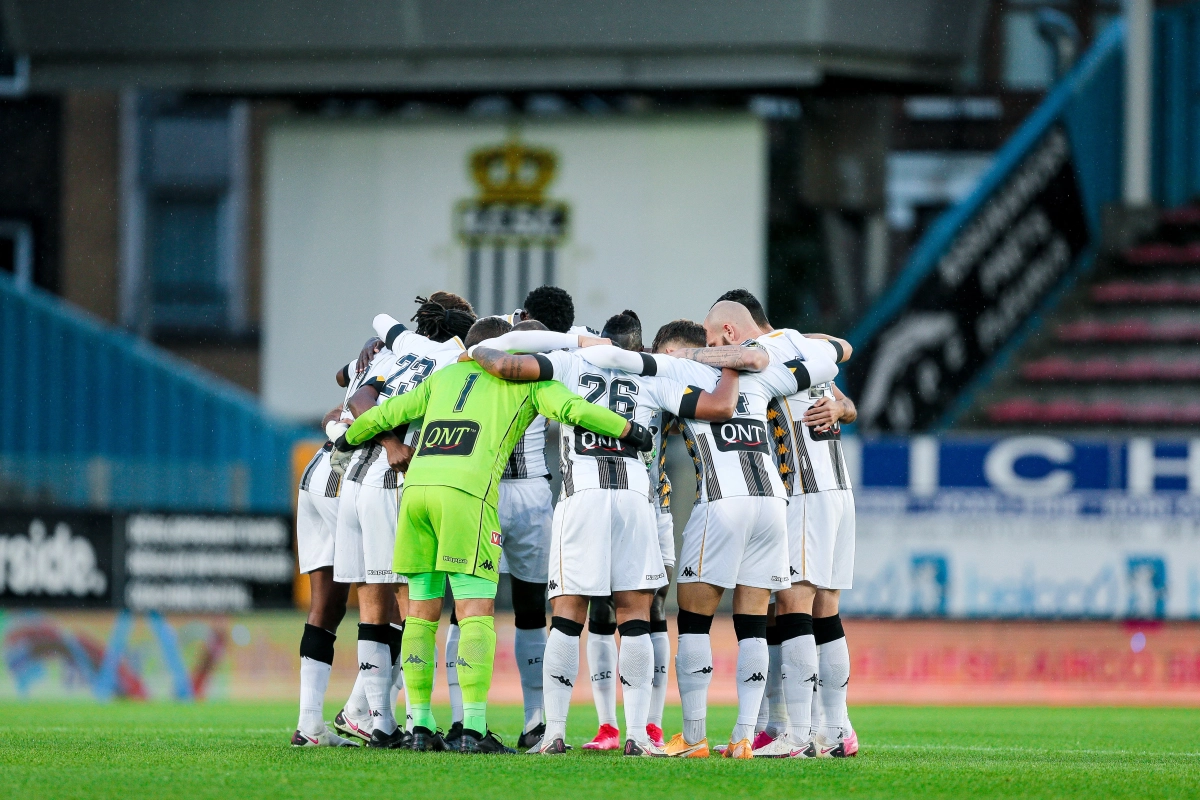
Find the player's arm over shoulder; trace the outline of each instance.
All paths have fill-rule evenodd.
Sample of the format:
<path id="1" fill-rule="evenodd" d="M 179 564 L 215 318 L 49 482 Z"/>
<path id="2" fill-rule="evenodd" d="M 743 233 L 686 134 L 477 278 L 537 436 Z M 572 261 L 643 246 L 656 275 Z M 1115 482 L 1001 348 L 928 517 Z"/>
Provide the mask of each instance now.
<path id="1" fill-rule="evenodd" d="M 562 423 L 581 426 L 600 434 L 615 437 L 623 437 L 629 432 L 630 424 L 625 418 L 608 409 L 588 402 L 582 397 L 572 392 L 556 381 L 546 380 L 535 383 L 531 388 L 531 398 L 536 409 L 544 416 Z"/>
<path id="2" fill-rule="evenodd" d="M 347 445 L 356 446 L 382 432 L 391 430 L 424 416 L 428 406 L 431 390 L 440 382 L 438 378 L 441 373 L 436 373 L 407 393 L 389 398 L 381 404 L 368 409 L 356 418 L 353 424 L 343 437 Z"/>
<path id="3" fill-rule="evenodd" d="M 548 358 L 540 354 L 528 355 L 511 354 L 501 350 L 480 346 L 471 349 L 471 356 L 482 369 L 495 377 L 511 381 L 538 381 L 549 380 L 553 375 L 553 368 Z"/>
<path id="4" fill-rule="evenodd" d="M 844 363 L 852 357 L 853 352 L 853 348 L 847 340 L 821 333 L 809 333 L 802 335 L 807 339 L 827 341 L 836 353 L 835 363 Z"/>

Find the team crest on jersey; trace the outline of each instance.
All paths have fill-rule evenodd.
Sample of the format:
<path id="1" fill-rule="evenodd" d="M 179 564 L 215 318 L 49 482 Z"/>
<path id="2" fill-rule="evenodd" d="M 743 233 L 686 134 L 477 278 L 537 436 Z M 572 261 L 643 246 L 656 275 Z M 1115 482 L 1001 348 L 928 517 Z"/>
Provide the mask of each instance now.
<path id="1" fill-rule="evenodd" d="M 439 421 L 431 423 L 425 427 L 422 437 L 421 448 L 419 452 L 420 456 L 445 455 L 467 456 L 472 453 L 480 431 L 479 423 L 471 420 L 460 421 Z"/>
<path id="2" fill-rule="evenodd" d="M 724 452 L 753 452 L 770 453 L 766 426 L 760 421 L 750 418 L 735 418 L 721 423 L 710 423 L 713 438 L 719 451 Z"/>
<path id="3" fill-rule="evenodd" d="M 502 545 L 502 534 L 498 531 L 491 531 L 491 542 L 493 545 L 500 546 Z"/>
<path id="4" fill-rule="evenodd" d="M 577 426 L 574 433 L 575 447 L 576 454 L 585 456 L 614 458 L 618 457 L 631 458 L 635 459 L 639 457 L 639 453 L 635 447 L 627 444 L 620 439 L 599 434 Z"/>

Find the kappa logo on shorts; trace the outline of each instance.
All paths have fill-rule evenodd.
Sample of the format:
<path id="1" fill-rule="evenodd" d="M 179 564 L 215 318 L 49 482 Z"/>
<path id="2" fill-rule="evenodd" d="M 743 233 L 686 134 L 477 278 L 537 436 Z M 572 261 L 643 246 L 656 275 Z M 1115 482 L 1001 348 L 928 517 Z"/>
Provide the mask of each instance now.
<path id="1" fill-rule="evenodd" d="M 503 537 L 499 531 L 491 531 L 491 543 L 497 546 L 501 546 L 503 542 Z"/>
<path id="2" fill-rule="evenodd" d="M 790 582 L 789 578 L 787 578 L 780 576 L 771 576 L 771 581 L 778 583 L 786 582 Z"/>
<path id="3" fill-rule="evenodd" d="M 494 571 L 494 566 L 490 559 L 486 559 L 479 565 L 481 570 L 490 571 Z"/>
<path id="4" fill-rule="evenodd" d="M 480 431 L 479 423 L 472 420 L 460 421 L 437 421 L 425 426 L 418 456 L 454 455 L 465 456 L 472 453 Z"/>
<path id="5" fill-rule="evenodd" d="M 551 590 L 555 590 L 558 588 L 558 584 L 553 580 L 548 581 L 548 588 Z"/>
<path id="6" fill-rule="evenodd" d="M 697 577 L 695 572 L 690 566 L 683 568 L 681 575 L 684 577 Z"/>
<path id="7" fill-rule="evenodd" d="M 661 573 L 653 575 L 645 575 L 645 580 L 650 581 L 657 580 L 661 579 L 665 577 L 665 573 Z"/>
<path id="8" fill-rule="evenodd" d="M 457 564 L 466 564 L 468 559 L 464 558 L 458 558 L 447 556 L 443 556 L 441 560 Z"/>
<path id="9" fill-rule="evenodd" d="M 796 576 L 795 575 L 801 574 L 793 567 L 789 567 L 790 571 L 790 575 Z"/>

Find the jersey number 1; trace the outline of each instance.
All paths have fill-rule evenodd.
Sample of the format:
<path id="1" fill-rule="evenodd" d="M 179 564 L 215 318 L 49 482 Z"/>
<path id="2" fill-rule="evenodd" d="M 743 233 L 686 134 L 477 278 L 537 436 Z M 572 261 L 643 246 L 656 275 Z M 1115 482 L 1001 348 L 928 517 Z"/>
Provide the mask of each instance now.
<path id="1" fill-rule="evenodd" d="M 470 373 L 467 377 L 453 408 L 454 413 L 462 412 L 468 397 L 479 376 L 479 373 Z"/>

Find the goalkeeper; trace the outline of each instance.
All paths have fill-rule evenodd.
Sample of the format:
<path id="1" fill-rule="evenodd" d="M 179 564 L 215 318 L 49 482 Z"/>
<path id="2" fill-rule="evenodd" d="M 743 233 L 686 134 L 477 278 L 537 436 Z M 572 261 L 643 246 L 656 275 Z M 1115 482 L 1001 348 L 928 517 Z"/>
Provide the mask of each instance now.
<path id="1" fill-rule="evenodd" d="M 473 361 L 464 361 L 439 370 L 413 390 L 390 399 L 360 415 L 334 446 L 343 450 L 367 441 L 379 433 L 424 418 L 420 441 L 405 478 L 397 530 L 394 571 L 409 579 L 409 612 L 402 642 L 401 657 L 412 717 L 412 750 L 443 749 L 430 707 L 434 670 L 436 633 L 448 576 L 455 601 L 460 630 L 458 671 L 463 696 L 464 732 L 458 747 L 463 752 L 512 753 L 486 727 L 486 702 L 492 675 L 496 641 L 493 619 L 502 537 L 497 510 L 499 480 L 512 451 L 537 414 L 610 437 L 619 437 L 647 452 L 654 445 L 649 430 L 591 402 L 551 380 L 516 383 L 493 377 Z M 512 327 L 500 317 L 477 320 L 465 339 L 468 347 L 508 332 Z"/>

